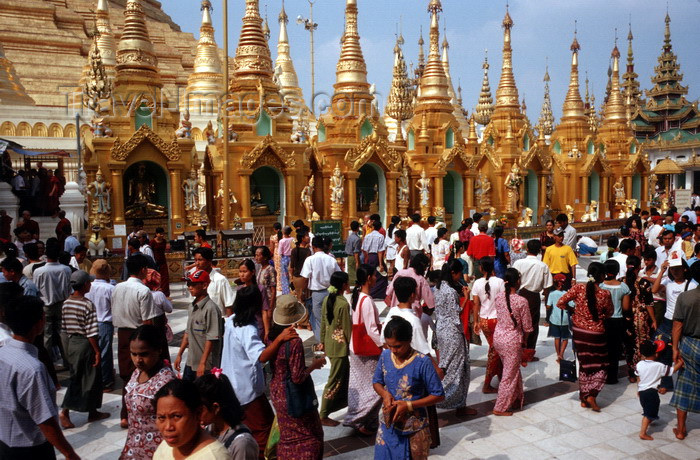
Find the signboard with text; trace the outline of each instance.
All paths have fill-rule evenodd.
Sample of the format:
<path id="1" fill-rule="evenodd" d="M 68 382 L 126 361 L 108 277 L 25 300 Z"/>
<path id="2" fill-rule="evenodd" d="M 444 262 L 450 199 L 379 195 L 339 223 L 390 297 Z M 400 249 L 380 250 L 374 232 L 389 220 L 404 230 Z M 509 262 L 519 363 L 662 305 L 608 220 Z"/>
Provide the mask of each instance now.
<path id="1" fill-rule="evenodd" d="M 311 232 L 316 236 L 329 237 L 333 240 L 332 253 L 336 258 L 341 258 L 346 257 L 345 252 L 344 242 L 342 237 L 343 233 L 343 226 L 342 221 L 316 221 L 312 222 Z"/>

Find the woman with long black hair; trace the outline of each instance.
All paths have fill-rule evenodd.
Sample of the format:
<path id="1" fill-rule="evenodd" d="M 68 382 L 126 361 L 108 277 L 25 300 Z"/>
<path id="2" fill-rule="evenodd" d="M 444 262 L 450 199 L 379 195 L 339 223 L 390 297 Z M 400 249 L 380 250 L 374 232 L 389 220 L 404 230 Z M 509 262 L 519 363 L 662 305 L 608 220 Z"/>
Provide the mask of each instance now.
<path id="1" fill-rule="evenodd" d="M 322 307 L 321 330 L 321 348 L 329 359 L 331 364 L 329 378 L 322 395 L 320 414 L 322 426 L 336 426 L 340 423 L 329 418 L 329 414 L 347 407 L 347 401 L 349 378 L 349 347 L 352 329 L 349 304 L 343 295 L 349 288 L 349 277 L 347 273 L 340 271 L 331 274 L 328 296 L 324 299 Z"/>
<path id="2" fill-rule="evenodd" d="M 588 282 L 584 284 L 578 283 L 560 298 L 557 304 L 557 308 L 566 309 L 569 301 L 574 301 L 575 307 L 572 319 L 573 340 L 579 363 L 579 395 L 582 407 L 591 409 L 597 412 L 601 409 L 597 404 L 596 398 L 602 389 L 606 381 L 608 364 L 607 349 L 604 321 L 613 315 L 613 304 L 610 292 L 598 287 L 605 279 L 605 267 L 600 262 L 592 262 L 588 270 Z"/>
<path id="3" fill-rule="evenodd" d="M 466 402 L 470 379 L 469 354 L 469 345 L 464 336 L 464 327 L 461 319 L 462 305 L 461 298 L 469 295 L 469 288 L 461 284 L 463 266 L 456 258 L 442 266 L 440 281 L 436 282 L 434 295 L 436 303 L 435 311 L 438 348 L 440 350 L 438 367 L 442 369 L 445 376 L 442 382 L 445 392 L 445 400 L 438 405 L 442 409 L 456 409 L 456 416 L 476 415 L 476 411 L 467 407 Z"/>
<path id="4" fill-rule="evenodd" d="M 494 415 L 505 416 L 512 416 L 512 411 L 522 409 L 524 398 L 523 383 L 519 365 L 525 366 L 526 362 L 523 358 L 523 348 L 526 343 L 527 336 L 533 331 L 533 327 L 528 303 L 525 298 L 517 294 L 520 287 L 520 274 L 515 268 L 509 268 L 505 270 L 504 279 L 505 291 L 496 296 L 495 303 L 498 320 L 493 337 L 493 345 L 503 364 L 503 372 L 498 389 L 498 396 L 493 411 Z"/>
<path id="5" fill-rule="evenodd" d="M 373 356 L 365 355 L 359 355 L 360 351 L 355 349 L 355 337 L 350 342 L 350 376 L 348 391 L 348 408 L 346 417 L 343 424 L 353 428 L 362 435 L 370 435 L 377 431 L 378 425 L 378 413 L 382 400 L 372 389 L 372 381 L 379 357 L 379 353 Z M 382 347 L 384 342 L 381 333 L 379 314 L 370 293 L 376 279 L 376 269 L 371 266 L 364 264 L 357 269 L 357 281 L 353 291 L 351 303 L 352 307 L 352 315 L 353 335 L 359 330 L 364 330 L 365 335 L 378 347 Z"/>
<path id="6" fill-rule="evenodd" d="M 484 276 L 476 280 L 472 288 L 473 308 L 473 330 L 476 335 L 483 333 L 489 345 L 485 378 L 482 393 L 496 393 L 497 391 L 491 384 L 493 377 L 497 376 L 501 378 L 503 370 L 502 362 L 493 345 L 493 336 L 498 320 L 495 305 L 495 299 L 498 294 L 505 291 L 505 285 L 503 280 L 495 276 L 493 258 L 485 257 L 479 261 L 480 270 Z"/>

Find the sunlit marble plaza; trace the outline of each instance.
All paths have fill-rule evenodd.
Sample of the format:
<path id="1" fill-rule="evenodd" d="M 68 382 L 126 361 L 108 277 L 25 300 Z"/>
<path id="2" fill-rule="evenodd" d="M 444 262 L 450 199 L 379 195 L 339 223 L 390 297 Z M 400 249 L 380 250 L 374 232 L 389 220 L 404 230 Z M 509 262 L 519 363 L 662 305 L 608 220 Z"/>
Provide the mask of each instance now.
<path id="1" fill-rule="evenodd" d="M 514 260 L 524 256 L 524 243 L 543 234 L 546 222 L 563 213 L 580 234 L 596 241 L 600 250 L 592 257 L 580 257 L 574 277 L 581 283 L 588 282 L 587 267 L 604 252 L 605 240 L 641 210 L 657 209 L 664 216 L 674 205 L 680 213 L 700 204 L 700 112 L 683 81 L 680 63 L 694 56 L 677 56 L 672 45 L 671 15 L 657 18 L 658 28 L 636 32 L 653 37 L 660 53 L 649 85 L 635 73 L 632 27 L 609 47 L 608 87 L 597 102 L 579 65 L 579 32 L 554 40 L 571 52 L 567 68 L 545 69 L 540 114 L 529 113 L 516 83 L 513 56 L 518 50 L 517 18 L 506 5 L 501 24 L 500 52 L 480 62 L 476 71 L 483 77 L 478 99 L 468 111 L 456 70 L 450 67 L 450 44 L 442 29 L 453 2 L 436 0 L 392 1 L 425 19 L 426 41 L 421 30 L 418 56 L 406 56 L 404 32 L 398 32 L 385 62 L 393 69 L 390 90 L 381 108 L 375 84 L 370 83 L 361 44 L 363 9 L 372 7 L 364 0 L 335 1 L 338 18 L 329 26 L 342 35 L 333 86 L 323 102 L 301 85 L 290 49 L 309 45 L 289 42 L 289 12 L 308 11 L 306 2 L 267 2 L 263 16 L 260 0 L 246 0 L 242 18 L 222 19 L 228 2 L 189 1 L 192 16 L 201 17 L 199 37 L 183 32 L 156 0 L 0 0 L 0 151 L 3 155 L 0 197 L 2 240 L 26 244 L 10 232 L 31 212 L 44 241 L 67 223 L 92 260 L 107 259 L 114 281 L 121 281 L 130 234 L 140 229 L 153 236 L 160 227 L 169 245 L 164 264 L 174 308 L 167 318 L 175 337 L 169 343 L 170 358 L 177 356 L 192 299 L 182 278 L 196 248 L 209 243 L 220 271 L 233 286 L 242 262 L 277 236 L 277 230 L 300 220 L 316 235 L 332 238 L 332 253 L 346 270 L 345 245 L 353 220 L 365 227 L 371 214 L 388 227 L 395 215 L 405 231 L 415 213 L 425 228 L 430 218 L 456 234 L 475 213 L 504 229 Z M 621 365 L 619 384 L 606 385 L 598 400 L 602 412 L 581 409 L 577 383 L 561 381 L 553 339 L 548 337 L 542 304 L 536 360 L 522 368 L 526 406 L 509 418 L 492 415 L 496 394 L 483 394 L 488 346 L 469 347 L 470 382 L 467 402 L 478 414 L 460 419 L 449 410 L 438 410 L 441 444 L 430 451 L 430 458 L 542 459 L 573 457 L 580 459 L 700 459 L 700 418 L 691 412 L 684 441 L 675 436 L 676 412 L 669 404 L 672 394 L 661 395 L 660 419 L 648 429 L 654 441 L 639 440 L 641 410 L 636 388 Z M 117 459 L 125 446 L 126 430 L 120 427 L 122 380 L 118 378 L 114 389 L 104 394 L 102 410 L 111 416 L 88 424 L 86 413 L 71 413 L 76 427 L 63 432 L 82 459 Z M 342 425 L 323 428 L 324 455 L 342 459 L 373 458 L 375 440 Z M 554 117 L 550 92 L 550 72 L 569 82 L 558 120 Z M 330 371 L 328 364 L 311 375 L 321 401 Z M 237 42 L 216 43 L 215 33 L 224 23 L 240 36 Z M 316 340 L 311 330 L 299 329 L 308 363 Z M 299 15 L 298 23 L 313 35 L 316 23 Z M 61 403 L 70 374 L 59 371 Z M 376 301 L 382 322 L 390 309 L 382 300 Z M 278 36 L 271 35 L 269 22 L 278 22 Z M 498 70 L 498 84 L 491 88 L 493 70 Z M 332 416 L 342 421 L 345 409 Z"/>

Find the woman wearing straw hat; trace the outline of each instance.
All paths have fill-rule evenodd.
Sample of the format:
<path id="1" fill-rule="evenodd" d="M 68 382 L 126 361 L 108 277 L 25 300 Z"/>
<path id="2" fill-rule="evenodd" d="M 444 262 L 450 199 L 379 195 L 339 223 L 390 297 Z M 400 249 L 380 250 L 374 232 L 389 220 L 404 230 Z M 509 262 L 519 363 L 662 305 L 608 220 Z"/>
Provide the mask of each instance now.
<path id="1" fill-rule="evenodd" d="M 302 340 L 296 336 L 279 348 L 273 363 L 273 375 L 270 385 L 270 393 L 272 402 L 277 414 L 280 436 L 277 452 L 278 460 L 305 458 L 323 458 L 323 431 L 317 407 L 318 405 L 310 375 L 313 370 L 319 369 L 325 364 L 325 358 L 314 358 L 309 368 L 305 364 Z M 307 316 L 306 308 L 298 300 L 296 296 L 288 294 L 278 296 L 273 314 L 273 324 L 268 337 L 271 342 L 288 327 L 297 324 Z M 291 407 L 290 402 L 296 403 L 301 399 L 305 399 L 309 404 Z M 292 395 L 288 393 L 288 388 L 295 388 L 299 393 Z"/>

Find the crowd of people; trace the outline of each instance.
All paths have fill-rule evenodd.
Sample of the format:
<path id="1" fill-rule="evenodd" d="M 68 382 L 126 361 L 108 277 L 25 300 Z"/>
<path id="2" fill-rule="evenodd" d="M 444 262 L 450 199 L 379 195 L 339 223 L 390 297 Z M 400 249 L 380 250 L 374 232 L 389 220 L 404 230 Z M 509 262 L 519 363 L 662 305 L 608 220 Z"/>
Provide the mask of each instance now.
<path id="1" fill-rule="evenodd" d="M 36 167 L 16 170 L 11 170 L 5 180 L 11 185 L 13 193 L 18 197 L 21 210 L 28 210 L 36 215 L 51 216 L 56 216 L 59 210 L 59 201 L 65 190 L 66 179 L 60 169 L 53 170 L 44 167 L 42 162 L 37 162 Z"/>
<path id="2" fill-rule="evenodd" d="M 647 428 L 659 415 L 660 394 L 673 391 L 670 403 L 677 410 L 676 438 L 685 439 L 687 413 L 700 411 L 700 207 L 691 212 L 660 214 L 654 209 L 632 215 L 603 250 L 589 237 L 580 237 L 564 214 L 549 222 L 539 238 L 506 240 L 502 224 L 477 213 L 451 234 L 442 222 L 413 215 L 409 226 L 396 217 L 385 230 L 377 214 L 351 223 L 343 260 L 333 255 L 331 238 L 313 235 L 303 221 L 276 227 L 269 246 L 257 247 L 254 259 L 241 259 L 236 280 L 224 277 L 202 232 L 184 278 L 190 295 L 186 325 L 176 356 L 170 355 L 168 343 L 174 341 L 167 317 L 173 307 L 164 288 L 162 259 L 168 247 L 162 228 L 150 239 L 139 222 L 129 238 L 122 283 L 113 282 L 113 270 L 105 259 L 87 260 L 81 244 L 49 237 L 42 249 L 25 216 L 22 230 L 36 241 L 4 244 L 0 290 L 0 364 L 8 371 L 1 375 L 0 458 L 53 458 L 54 447 L 68 458 L 79 458 L 61 432 L 74 427 L 70 412 L 86 412 L 88 423 L 110 416 L 101 410 L 103 392 L 117 389 L 116 373 L 123 383 L 120 426 L 128 431 L 121 458 L 306 459 L 321 459 L 324 451 L 324 428 L 344 424 L 360 436 L 375 436 L 375 457 L 424 459 L 440 441 L 437 409 L 453 411 L 457 419 L 477 415 L 467 403 L 471 377 L 469 346 L 488 346 L 483 393 L 496 393 L 492 414 L 508 417 L 526 405 L 522 370 L 536 360 L 540 325 L 547 326 L 564 379 L 569 341 L 578 365 L 577 378 L 581 408 L 601 411 L 598 397 L 606 385 L 618 384 L 620 360 L 625 360 L 628 382 L 637 384 L 643 414 L 639 437 L 653 440 Z M 60 411 L 56 404 L 57 366 L 66 367 L 70 375 Z M 320 398 L 316 395 L 312 373 L 329 363 L 331 369 Z M 300 328 L 313 330 L 313 358 L 307 364 Z M 587 265 L 586 281 L 576 276 L 578 265 Z M 114 370 L 112 351 L 115 334 L 118 366 Z M 347 410 L 343 420 L 332 418 L 339 410 Z"/>

